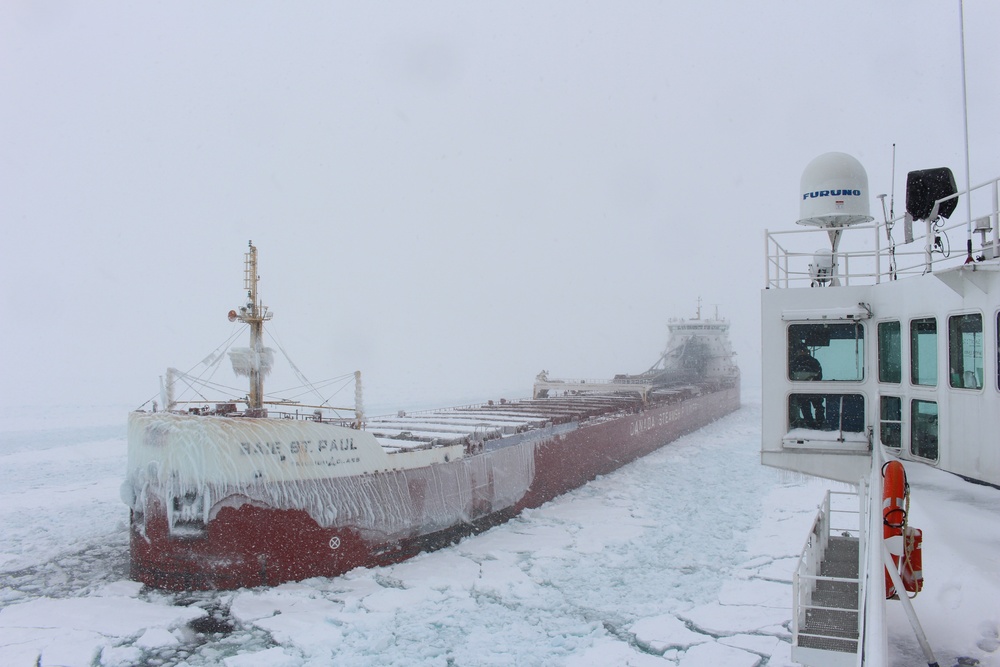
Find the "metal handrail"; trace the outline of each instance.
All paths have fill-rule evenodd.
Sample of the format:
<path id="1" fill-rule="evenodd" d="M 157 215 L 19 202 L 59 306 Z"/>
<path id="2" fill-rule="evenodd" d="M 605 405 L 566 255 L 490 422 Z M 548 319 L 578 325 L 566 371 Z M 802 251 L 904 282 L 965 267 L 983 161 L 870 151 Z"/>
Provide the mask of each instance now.
<path id="1" fill-rule="evenodd" d="M 812 604 L 812 594 L 815 589 L 815 584 L 810 585 L 805 582 L 832 581 L 860 583 L 859 578 L 849 577 L 834 577 L 809 573 L 818 571 L 820 562 L 828 546 L 832 529 L 832 514 L 849 514 L 858 517 L 858 527 L 835 528 L 839 531 L 860 534 L 860 510 L 845 510 L 831 507 L 831 496 L 836 495 L 857 497 L 856 493 L 827 490 L 818 511 L 808 538 L 799 557 L 793 576 L 793 593 L 792 628 L 793 640 L 796 644 L 799 636 L 805 636 L 834 639 L 843 639 L 843 637 L 812 632 L 802 632 L 801 627 L 804 621 L 806 609 L 822 609 L 860 613 L 860 608 L 849 609 Z"/>
<path id="2" fill-rule="evenodd" d="M 862 224 L 840 229 L 851 232 L 842 236 L 843 243 L 849 241 L 856 247 L 846 250 L 839 248 L 836 259 L 840 265 L 837 277 L 842 285 L 876 283 L 961 265 L 967 261 L 966 244 L 950 240 L 949 233 L 964 240 L 973 228 L 972 221 L 989 218 L 992 235 L 988 240 L 984 231 L 974 253 L 981 253 L 984 259 L 1000 258 L 1000 177 L 976 185 L 966 191 L 937 200 L 929 217 L 935 219 L 940 204 L 956 197 L 969 197 L 977 201 L 979 211 L 971 220 L 961 219 L 955 222 L 938 218 L 938 222 L 914 221 L 905 214 L 887 222 Z M 765 230 L 765 287 L 770 288 L 786 288 L 796 285 L 809 285 L 814 281 L 808 268 L 819 246 L 830 247 L 826 228 L 797 228 L 777 231 Z M 902 242 L 891 236 L 894 230 L 898 233 L 900 226 L 904 234 Z M 802 239 L 813 241 L 811 250 Z M 990 200 L 989 204 L 981 201 L 987 196 Z M 860 230 L 868 230 L 871 235 L 863 234 Z"/>

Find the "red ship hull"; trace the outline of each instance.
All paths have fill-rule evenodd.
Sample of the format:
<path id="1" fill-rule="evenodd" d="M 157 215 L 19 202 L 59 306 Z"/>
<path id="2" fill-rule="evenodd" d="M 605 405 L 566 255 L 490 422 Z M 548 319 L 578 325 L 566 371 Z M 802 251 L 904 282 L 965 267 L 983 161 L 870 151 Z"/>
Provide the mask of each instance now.
<path id="1" fill-rule="evenodd" d="M 319 576 L 338 576 L 358 566 L 372 567 L 397 562 L 508 520 L 526 508 L 533 508 L 641 457 L 739 408 L 739 387 L 731 387 L 649 407 L 635 414 L 618 414 L 603 420 L 573 425 L 542 438 L 523 437 L 520 442 L 497 451 L 485 451 L 470 458 L 492 457 L 484 473 L 478 467 L 472 494 L 451 494 L 443 502 L 464 503 L 462 514 L 467 519 L 444 526 L 417 521 L 380 533 L 368 527 L 351 526 L 348 520 L 324 528 L 303 509 L 278 509 L 229 497 L 200 532 L 187 537 L 171 533 L 165 501 L 152 495 L 145 499 L 141 523 L 133 514 L 131 537 L 131 578 L 153 587 L 176 590 L 225 589 L 271 585 Z M 467 474 L 469 462 L 452 462 L 413 471 L 391 471 L 364 476 L 362 480 L 329 479 L 331 497 L 347 498 L 347 494 L 370 493 L 373 501 L 400 503 L 408 515 L 420 516 L 423 505 L 432 501 L 430 486 L 451 474 Z M 517 501 L 499 500 L 493 485 L 500 487 L 504 474 L 523 475 L 525 471 L 513 467 L 532 466 L 530 483 Z"/>

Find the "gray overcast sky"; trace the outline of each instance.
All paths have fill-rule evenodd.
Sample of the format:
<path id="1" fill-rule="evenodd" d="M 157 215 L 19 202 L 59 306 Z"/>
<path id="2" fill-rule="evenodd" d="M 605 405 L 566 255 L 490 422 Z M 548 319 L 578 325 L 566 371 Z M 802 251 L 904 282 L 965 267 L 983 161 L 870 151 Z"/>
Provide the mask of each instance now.
<path id="1" fill-rule="evenodd" d="M 234 331 L 224 314 L 242 303 L 242 254 L 249 238 L 260 248 L 263 299 L 276 314 L 274 329 L 298 366 L 313 380 L 362 369 L 370 405 L 389 408 L 529 394 L 534 374 L 595 377 L 645 370 L 665 343 L 667 318 L 693 315 L 698 296 L 730 319 L 744 374 L 759 376 L 759 291 L 763 282 L 763 230 L 793 226 L 801 170 L 814 156 L 833 150 L 851 153 L 865 165 L 874 194 L 891 188 L 891 144 L 897 143 L 896 202 L 900 202 L 906 170 L 949 165 L 965 184 L 957 1 L 733 2 L 46 2 L 9 0 L 0 5 L 0 284 L 0 394 L 7 404 L 141 403 L 155 394 L 165 367 L 191 368 Z M 969 0 L 965 5 L 973 182 L 1000 175 L 998 113 L 1000 2 Z"/>

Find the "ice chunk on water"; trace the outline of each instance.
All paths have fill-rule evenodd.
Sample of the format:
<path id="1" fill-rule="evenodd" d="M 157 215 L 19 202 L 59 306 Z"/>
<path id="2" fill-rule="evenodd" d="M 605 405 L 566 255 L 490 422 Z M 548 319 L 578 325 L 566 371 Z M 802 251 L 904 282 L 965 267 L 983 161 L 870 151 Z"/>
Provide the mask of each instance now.
<path id="1" fill-rule="evenodd" d="M 752 633 L 771 626 L 779 626 L 788 621 L 790 616 L 789 609 L 749 606 L 723 605 L 713 602 L 679 614 L 680 617 L 689 621 L 699 630 L 714 635 L 744 633 Z"/>
<path id="2" fill-rule="evenodd" d="M 758 655 L 717 643 L 713 642 L 697 645 L 688 650 L 680 659 L 679 667 L 717 667 L 721 665 L 728 667 L 755 667 L 762 663 L 762 658 Z"/>
<path id="3" fill-rule="evenodd" d="M 137 635 L 144 629 L 154 627 L 169 629 L 181 626 L 208 613 L 204 610 L 196 607 L 166 607 L 124 597 L 94 597 L 59 600 L 40 598 L 25 603 L 12 605 L 0 610 L 0 628 L 70 628 L 77 630 L 96 632 L 106 636 L 123 638 Z"/>
<path id="4" fill-rule="evenodd" d="M 262 651 L 242 654 L 226 658 L 222 661 L 225 667 L 299 667 L 304 664 L 302 659 L 288 654 L 279 646 Z"/>
<path id="5" fill-rule="evenodd" d="M 103 667 L 131 667 L 141 663 L 143 654 L 142 650 L 137 647 L 131 646 L 126 646 L 116 647 L 106 646 L 101 653 L 100 664 Z"/>
<path id="6" fill-rule="evenodd" d="M 162 628 L 150 628 L 143 633 L 135 643 L 136 646 L 145 649 L 154 649 L 179 645 L 179 640 L 172 633 Z"/>
<path id="7" fill-rule="evenodd" d="M 635 635 L 637 642 L 648 647 L 660 654 L 669 648 L 687 648 L 697 644 L 712 641 L 712 637 L 690 630 L 684 622 L 670 614 L 642 619 L 634 623 L 629 629 Z"/>

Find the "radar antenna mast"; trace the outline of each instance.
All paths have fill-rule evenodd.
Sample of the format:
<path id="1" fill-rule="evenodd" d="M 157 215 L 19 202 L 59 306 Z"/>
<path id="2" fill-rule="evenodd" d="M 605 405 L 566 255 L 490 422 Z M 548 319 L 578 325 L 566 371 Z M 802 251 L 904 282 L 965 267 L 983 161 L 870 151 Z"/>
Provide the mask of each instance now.
<path id="1" fill-rule="evenodd" d="M 249 365 L 249 385 L 248 410 L 252 412 L 263 410 L 263 378 L 265 373 L 261 369 L 259 360 L 263 350 L 263 323 L 272 318 L 273 314 L 261 303 L 258 292 L 258 276 L 257 249 L 250 240 L 249 249 L 245 256 L 244 288 L 247 292 L 247 304 L 239 309 L 239 313 L 231 313 L 229 318 L 248 324 L 250 328 L 250 346 L 251 356 L 256 362 Z"/>

